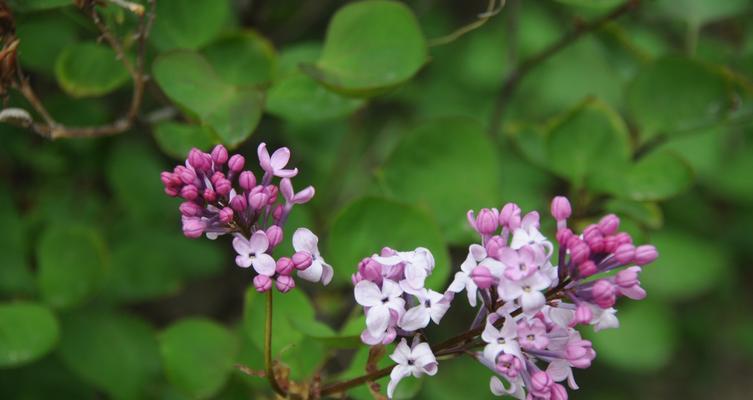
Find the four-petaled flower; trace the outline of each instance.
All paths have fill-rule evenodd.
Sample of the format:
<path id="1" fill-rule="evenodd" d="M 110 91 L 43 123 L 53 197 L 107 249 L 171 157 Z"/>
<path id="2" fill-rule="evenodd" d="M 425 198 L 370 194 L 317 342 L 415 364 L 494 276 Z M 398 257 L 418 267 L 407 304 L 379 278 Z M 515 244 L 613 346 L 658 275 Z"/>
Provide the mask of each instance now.
<path id="1" fill-rule="evenodd" d="M 318 237 L 308 229 L 304 228 L 300 228 L 295 231 L 292 240 L 293 246 L 296 252 L 305 252 L 311 255 L 312 260 L 310 266 L 304 270 L 298 272 L 298 276 L 306 280 L 313 282 L 321 282 L 325 285 L 329 284 L 333 276 L 333 268 L 328 264 L 324 260 L 321 256 L 318 247 Z"/>
<path id="2" fill-rule="evenodd" d="M 393 368 L 390 374 L 390 380 L 387 391 L 389 399 L 393 397 L 394 391 L 399 381 L 406 377 L 411 375 L 417 378 L 425 374 L 432 376 L 436 374 L 438 370 L 438 363 L 430 347 L 427 343 L 420 342 L 417 338 L 413 340 L 412 346 L 409 347 L 404 337 L 397 346 L 393 354 L 389 357 L 397 363 Z"/>
<path id="3" fill-rule="evenodd" d="M 430 251 L 427 249 L 419 247 L 413 251 L 405 252 L 398 252 L 393 255 L 384 257 L 380 256 L 373 257 L 375 260 L 383 265 L 392 266 L 400 264 L 404 264 L 404 268 L 405 280 L 410 288 L 417 290 L 423 288 L 426 277 L 430 274 L 434 267 L 434 259 Z"/>
<path id="4" fill-rule="evenodd" d="M 452 291 L 444 294 L 429 289 L 413 290 L 404 286 L 403 289 L 417 298 L 419 304 L 406 311 L 400 319 L 399 327 L 407 331 L 413 331 L 428 326 L 430 320 L 438 324 L 449 308 L 453 295 Z"/>
<path id="5" fill-rule="evenodd" d="M 355 288 L 355 299 L 361 305 L 368 308 L 366 315 L 366 322 L 367 328 L 371 336 L 375 338 L 382 336 L 389 326 L 391 315 L 391 311 L 401 313 L 404 308 L 405 302 L 401 296 L 403 292 L 400 287 L 396 282 L 384 279 L 381 288 L 374 283 L 370 281 L 365 280 L 358 283 Z"/>
<path id="6" fill-rule="evenodd" d="M 265 143 L 261 143 L 258 147 L 257 152 L 260 164 L 260 165 L 265 172 L 271 176 L 276 176 L 282 178 L 291 178 L 296 176 L 298 172 L 297 168 L 289 169 L 284 169 L 290 158 L 290 151 L 285 147 L 278 149 L 270 156 Z"/>
<path id="7" fill-rule="evenodd" d="M 235 236 L 232 243 L 235 250 L 238 254 L 235 259 L 236 263 L 239 267 L 246 268 L 252 266 L 257 273 L 270 277 L 274 275 L 276 267 L 276 262 L 270 255 L 265 253 L 269 247 L 269 241 L 264 231 L 255 231 L 249 240 L 245 239 L 242 235 L 238 234 Z"/>

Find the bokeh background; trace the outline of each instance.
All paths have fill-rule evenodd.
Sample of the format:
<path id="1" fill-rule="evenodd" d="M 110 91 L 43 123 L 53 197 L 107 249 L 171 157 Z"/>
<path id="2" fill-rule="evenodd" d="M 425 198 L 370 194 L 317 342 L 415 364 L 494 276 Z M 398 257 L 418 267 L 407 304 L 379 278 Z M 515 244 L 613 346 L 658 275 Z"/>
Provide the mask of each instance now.
<path id="1" fill-rule="evenodd" d="M 416 0 L 403 2 L 416 20 L 404 20 L 368 9 L 373 23 L 346 37 L 325 34 L 334 14 L 349 1 L 157 0 L 157 17 L 147 44 L 146 69 L 151 75 L 138 122 L 129 131 L 109 138 L 47 140 L 28 130 L 0 124 L 0 399 L 263 399 L 272 397 L 263 379 L 247 376 L 234 367 L 235 362 L 260 370 L 264 308 L 250 287 L 249 273 L 234 266 L 229 240 L 191 240 L 181 236 L 177 200 L 164 196 L 158 174 L 180 162 L 192 145 L 208 150 L 214 143 L 226 142 L 253 161 L 258 142 L 290 147 L 300 173 L 295 185 L 315 185 L 315 201 L 294 211 L 288 230 L 305 225 L 320 234 L 322 254 L 337 270 L 333 284 L 325 289 L 307 283 L 285 296 L 276 295 L 274 351 L 299 380 L 323 370 L 323 381 L 362 374 L 366 354 L 353 339 L 362 325 L 348 279 L 358 260 L 388 245 L 404 248 L 427 245 L 437 256 L 436 287 L 444 286 L 474 239 L 465 222 L 465 210 L 514 202 L 547 215 L 550 196 L 564 193 L 572 199 L 579 225 L 610 211 L 618 214 L 637 241 L 655 243 L 662 257 L 641 276 L 650 297 L 643 301 L 618 304 L 621 329 L 587 334 L 598 354 L 591 369 L 575 373 L 582 390 L 570 394 L 577 399 L 753 398 L 753 272 L 753 23 L 753 4 L 746 0 L 643 0 L 636 8 L 573 41 L 526 72 L 499 112 L 495 110 L 504 81 L 520 66 L 566 34 L 622 5 L 620 0 L 511 0 L 482 26 L 444 45 L 434 40 L 474 21 L 490 5 L 485 1 Z M 8 0 L 17 27 L 19 63 L 54 118 L 73 126 L 106 124 L 121 115 L 130 100 L 130 78 L 87 16 L 66 0 Z M 399 397 L 442 400 L 494 398 L 488 390 L 489 372 L 468 358 L 441 362 L 439 377 L 401 382 Z M 96 9 L 133 58 L 137 17 L 106 1 Z M 457 301 L 439 330 L 428 331 L 435 340 L 463 331 L 473 318 L 464 301 Z M 16 91 L 9 89 L 5 105 L 33 110 Z M 370 53 L 374 40 L 395 51 Z M 355 398 L 371 398 L 364 388 L 350 393 Z M 333 53 L 321 52 L 324 42 L 332 41 Z M 223 109 L 233 102 L 244 105 L 235 111 Z"/>

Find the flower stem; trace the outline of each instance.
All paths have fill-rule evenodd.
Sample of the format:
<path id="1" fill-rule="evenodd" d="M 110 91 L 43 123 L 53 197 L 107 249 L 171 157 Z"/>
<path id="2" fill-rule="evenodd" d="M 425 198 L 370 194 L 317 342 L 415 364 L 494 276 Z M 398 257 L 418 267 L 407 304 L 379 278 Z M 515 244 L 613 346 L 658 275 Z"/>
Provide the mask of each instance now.
<path id="1" fill-rule="evenodd" d="M 265 335 L 264 350 L 264 354 L 265 370 L 267 378 L 272 388 L 276 393 L 284 398 L 286 395 L 285 391 L 280 387 L 274 373 L 271 354 L 272 334 L 273 306 L 273 291 L 268 289 L 266 297 Z"/>

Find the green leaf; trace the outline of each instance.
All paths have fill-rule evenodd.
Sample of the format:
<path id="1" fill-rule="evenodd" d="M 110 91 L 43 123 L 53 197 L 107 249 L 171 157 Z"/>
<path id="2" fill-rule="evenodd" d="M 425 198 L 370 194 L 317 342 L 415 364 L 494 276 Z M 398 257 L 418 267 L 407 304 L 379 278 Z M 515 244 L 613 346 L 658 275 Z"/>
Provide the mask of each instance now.
<path id="1" fill-rule="evenodd" d="M 692 168 L 697 176 L 711 180 L 715 179 L 714 172 L 718 165 L 722 164 L 723 159 L 722 148 L 723 150 L 722 141 L 723 135 L 720 131 L 722 127 L 713 127 L 713 128 L 698 132 L 694 132 L 679 136 L 673 137 L 658 149 L 668 149 L 680 155 Z"/>
<path id="2" fill-rule="evenodd" d="M 744 202 L 749 203 L 753 202 L 753 186 L 750 173 L 753 169 L 753 147 L 749 147 L 738 148 L 733 151 L 722 160 L 716 167 L 711 179 L 708 180 L 708 184 L 716 191 L 720 193 L 730 200 L 736 203 L 740 203 Z"/>
<path id="3" fill-rule="evenodd" d="M 224 327 L 206 319 L 184 319 L 172 325 L 159 336 L 160 346 L 164 366 L 168 381 L 174 386 L 192 398 L 208 398 L 218 392 L 224 385 L 233 369 L 233 365 L 238 349 L 238 342 L 236 337 Z"/>
<path id="4" fill-rule="evenodd" d="M 28 250 L 26 237 L 27 231 L 27 224 L 17 212 L 11 196 L 11 190 L 5 185 L 0 182 L 0 224 L 3 228 L 0 232 L 0 294 L 33 293 L 35 286 L 35 281 L 27 262 Z"/>
<path id="5" fill-rule="evenodd" d="M 38 283 L 42 299 L 47 303 L 57 308 L 66 308 L 80 305 L 85 301 L 97 290 L 106 269 L 105 256 L 105 246 L 98 234 L 90 228 L 85 226 L 59 224 L 48 227 L 44 232 L 37 247 L 38 275 Z"/>
<path id="6" fill-rule="evenodd" d="M 656 151 L 642 158 L 630 168 L 625 177 L 625 181 L 621 191 L 625 196 L 638 201 L 654 201 L 666 199 L 682 193 L 692 185 L 694 179 L 693 172 L 686 162 L 671 151 Z"/>
<path id="7" fill-rule="evenodd" d="M 651 229 L 659 229 L 663 224 L 663 215 L 662 210 L 656 203 L 650 202 L 644 202 L 622 199 L 610 199 L 604 206 L 605 211 L 619 215 L 629 217 Z"/>
<path id="8" fill-rule="evenodd" d="M 22 12 L 37 11 L 56 8 L 67 6 L 72 4 L 72 0 L 9 0 L 9 6 L 13 11 Z"/>
<path id="9" fill-rule="evenodd" d="M 90 312 L 86 311 L 68 315 L 62 320 L 63 332 L 59 352 L 61 358 L 65 364 L 85 381 L 116 398 L 139 398 L 145 388 L 159 376 L 160 368 L 159 350 L 153 329 L 143 320 L 127 315 L 110 312 Z"/>
<path id="10" fill-rule="evenodd" d="M 104 95 L 118 88 L 127 82 L 129 78 L 128 72 L 110 48 L 102 44 L 84 42 L 72 44 L 66 47 L 61 51 L 55 62 L 55 74 L 60 87 L 73 97 L 94 97 Z"/>
<path id="11" fill-rule="evenodd" d="M 290 322 L 292 327 L 302 333 L 305 337 L 310 338 L 318 342 L 331 349 L 358 349 L 362 344 L 360 337 L 360 333 L 351 335 L 341 335 L 335 332 L 332 328 L 325 324 L 315 320 L 311 321 L 303 321 L 291 317 Z"/>
<path id="12" fill-rule="evenodd" d="M 383 92 L 404 82 L 414 76 L 427 60 L 428 54 L 426 41 L 415 17 L 408 7 L 396 1 L 367 0 L 345 5 L 334 15 L 328 27 L 322 55 L 316 64 L 306 64 L 304 71 L 332 90 L 348 94 L 368 96 Z"/>
<path id="13" fill-rule="evenodd" d="M 593 333 L 589 329 L 584 332 L 593 343 L 594 348 L 598 350 L 598 359 L 620 368 L 644 373 L 660 369 L 670 361 L 674 351 L 676 342 L 676 329 L 673 324 L 674 318 L 664 304 L 641 301 L 622 305 L 618 314 L 621 327 Z"/>
<path id="14" fill-rule="evenodd" d="M 549 125 L 545 140 L 545 145 L 549 168 L 556 174 L 568 179 L 575 187 L 582 187 L 586 182 L 590 186 L 596 186 L 603 181 L 603 176 L 619 172 L 623 170 L 630 157 L 630 149 L 627 128 L 618 114 L 601 101 L 588 99 L 570 112 L 557 118 Z"/>
<path id="15" fill-rule="evenodd" d="M 9 303 L 0 303 L 0 368 L 19 366 L 37 360 L 52 350 L 58 339 L 59 329 L 57 321 L 51 310 L 42 305 L 28 302 L 13 302 Z"/>
<path id="16" fill-rule="evenodd" d="M 281 118 L 297 122 L 308 121 L 319 121 L 333 119 L 349 115 L 364 104 L 364 100 L 348 98 L 324 89 L 308 76 L 301 73 L 297 73 L 277 81 L 269 90 L 266 107 L 267 111 Z"/>
<path id="17" fill-rule="evenodd" d="M 367 197 L 355 201 L 344 208 L 336 217 L 330 230 L 325 258 L 333 265 L 335 282 L 350 284 L 350 276 L 356 272 L 359 261 L 380 251 L 383 247 L 388 246 L 399 251 L 409 251 L 419 247 L 427 247 L 432 253 L 435 260 L 435 268 L 432 274 L 427 280 L 427 287 L 437 289 L 443 286 L 454 266 L 450 264 L 450 260 L 445 243 L 435 223 L 422 211 L 414 207 L 378 197 Z"/>
<path id="18" fill-rule="evenodd" d="M 465 214 L 470 209 L 479 209 L 485 207 L 495 207 L 499 205 L 501 190 L 500 186 L 499 161 L 494 145 L 480 124 L 472 119 L 459 117 L 432 120 L 416 128 L 414 132 L 403 137 L 385 163 L 382 174 L 389 193 L 404 201 L 416 203 L 429 209 L 438 222 L 448 240 L 454 243 L 464 242 L 470 233 Z"/>
<path id="19" fill-rule="evenodd" d="M 661 133 L 668 134 L 710 125 L 720 120 L 731 107 L 727 84 L 721 74 L 700 62 L 682 57 L 673 56 L 659 59 L 641 69 L 626 89 L 628 110 L 641 128 L 641 138 L 645 140 Z"/>
<path id="20" fill-rule="evenodd" d="M 181 160 L 185 160 L 190 149 L 195 147 L 205 151 L 210 150 L 218 141 L 214 133 L 209 128 L 199 125 L 178 123 L 170 121 L 166 121 L 158 124 L 154 128 L 154 136 L 159 146 L 165 153 L 174 158 Z"/>
<path id="21" fill-rule="evenodd" d="M 466 398 L 471 399 L 482 399 L 491 398 L 489 391 L 489 379 L 491 375 L 489 370 L 484 367 L 481 363 L 469 357 L 459 357 L 450 361 L 441 364 L 436 376 L 427 378 L 422 393 L 422 397 L 434 400 L 453 400 Z"/>
<path id="22" fill-rule="evenodd" d="M 7 399 L 44 400 L 53 398 L 62 399 L 96 400 L 98 395 L 95 389 L 81 381 L 76 375 L 67 369 L 57 357 L 46 357 L 31 364 L 18 368 L 4 370 L 0 375 L 0 398 Z"/>
<path id="23" fill-rule="evenodd" d="M 246 30 L 227 35 L 201 51 L 217 73 L 225 82 L 235 85 L 259 85 L 271 81 L 275 70 L 276 54 L 274 47 L 266 38 L 251 30 Z"/>
<path id="24" fill-rule="evenodd" d="M 658 249 L 660 256 L 655 262 L 644 268 L 641 280 L 649 295 L 656 295 L 662 298 L 683 300 L 698 296 L 710 290 L 719 284 L 729 269 L 729 261 L 723 249 L 711 241 L 672 229 L 668 229 L 651 234 L 651 241 Z"/>
<path id="25" fill-rule="evenodd" d="M 164 51 L 174 49 L 185 49 L 196 50 L 209 43 L 218 36 L 230 20 L 232 15 L 229 1 L 225 0 L 161 0 L 156 2 L 156 11 L 157 17 L 150 35 L 150 40 L 159 50 Z"/>
<path id="26" fill-rule="evenodd" d="M 706 23 L 725 18 L 737 16 L 744 12 L 746 8 L 749 8 L 750 3 L 746 0 L 732 0 L 718 1 L 696 0 L 658 0 L 655 4 L 656 11 L 677 19 L 682 20 L 694 26 L 701 26 Z"/>
<path id="27" fill-rule="evenodd" d="M 49 61 L 54 60 L 66 46 L 75 42 L 78 36 L 76 26 L 70 21 L 53 14 L 41 14 L 37 16 L 19 21 L 16 29 L 17 35 L 20 40 L 22 50 L 18 54 L 21 64 L 27 69 L 44 73 L 50 76 L 54 75 L 54 64 Z"/>
<path id="28" fill-rule="evenodd" d="M 233 86 L 223 82 L 208 62 L 198 53 L 187 51 L 176 51 L 163 54 L 158 57 L 153 66 L 154 77 L 167 95 L 176 103 L 215 131 L 224 144 L 234 148 L 250 136 L 260 120 L 263 100 L 263 94 L 255 88 Z"/>

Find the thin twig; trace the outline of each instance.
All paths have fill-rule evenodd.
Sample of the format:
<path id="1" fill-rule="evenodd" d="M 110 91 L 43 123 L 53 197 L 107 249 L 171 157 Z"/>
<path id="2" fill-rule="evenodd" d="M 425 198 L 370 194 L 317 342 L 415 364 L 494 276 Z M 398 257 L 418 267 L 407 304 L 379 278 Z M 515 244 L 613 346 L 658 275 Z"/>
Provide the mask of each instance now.
<path id="1" fill-rule="evenodd" d="M 489 131 L 491 136 L 496 139 L 501 127 L 503 114 L 506 111 L 507 105 L 522 79 L 532 70 L 555 54 L 571 45 L 584 35 L 600 28 L 607 23 L 616 19 L 622 16 L 636 7 L 640 4 L 640 0 L 629 0 L 602 16 L 586 23 L 576 25 L 575 29 L 567 33 L 558 40 L 538 53 L 524 60 L 514 69 L 509 73 L 504 83 L 497 96 L 491 118 Z"/>
<path id="2" fill-rule="evenodd" d="M 427 46 L 431 47 L 443 45 L 450 43 L 470 32 L 481 27 L 490 19 L 501 11 L 505 7 L 506 0 L 500 0 L 498 7 L 496 4 L 498 0 L 489 0 L 487 8 L 485 12 L 477 16 L 477 20 L 467 25 L 461 27 L 449 34 L 438 38 L 430 39 Z"/>
<path id="3" fill-rule="evenodd" d="M 286 397 L 286 393 L 280 386 L 275 375 L 271 355 L 272 351 L 271 347 L 272 341 L 273 301 L 273 291 L 268 289 L 266 297 L 265 329 L 264 357 L 266 376 L 273 390 L 282 397 Z"/>
<path id="4" fill-rule="evenodd" d="M 143 5 L 129 1 L 125 0 L 108 0 L 108 1 L 129 11 L 137 15 L 142 16 L 144 15 L 145 9 Z"/>

